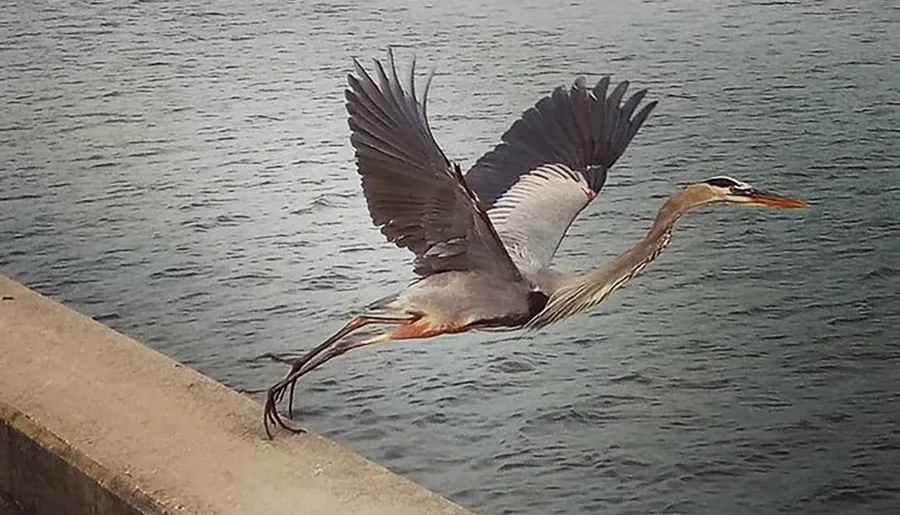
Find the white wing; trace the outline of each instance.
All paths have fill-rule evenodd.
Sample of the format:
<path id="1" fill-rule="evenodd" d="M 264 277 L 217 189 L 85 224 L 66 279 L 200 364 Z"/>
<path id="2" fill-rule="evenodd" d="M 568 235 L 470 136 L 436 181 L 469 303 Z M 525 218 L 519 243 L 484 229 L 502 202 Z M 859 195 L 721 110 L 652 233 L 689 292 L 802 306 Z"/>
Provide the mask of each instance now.
<path id="1" fill-rule="evenodd" d="M 494 204 L 487 213 L 514 263 L 524 273 L 534 272 L 548 267 L 568 228 L 577 216 L 596 195 L 583 175 L 562 164 L 547 164 L 539 167 L 521 176 Z"/>

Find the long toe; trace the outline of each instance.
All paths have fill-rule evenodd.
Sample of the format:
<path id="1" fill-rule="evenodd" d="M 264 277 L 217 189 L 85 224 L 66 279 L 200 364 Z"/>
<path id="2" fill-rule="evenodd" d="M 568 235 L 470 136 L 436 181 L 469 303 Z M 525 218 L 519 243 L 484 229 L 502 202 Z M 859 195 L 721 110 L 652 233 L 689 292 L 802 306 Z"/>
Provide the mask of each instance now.
<path id="1" fill-rule="evenodd" d="M 306 433 L 305 429 L 301 427 L 288 424 L 278 412 L 277 408 L 277 404 L 270 392 L 264 410 L 264 425 L 267 436 L 271 439 L 273 438 L 270 425 L 273 426 L 278 426 L 293 433 Z"/>
<path id="2" fill-rule="evenodd" d="M 292 365 L 298 360 L 300 356 L 291 354 L 285 354 L 281 355 L 269 354 L 269 358 L 274 361 L 281 363 Z"/>
<path id="3" fill-rule="evenodd" d="M 291 383 L 289 388 L 288 403 L 288 417 L 293 420 L 294 419 L 293 406 L 294 397 L 297 381 L 296 377 Z"/>
<path id="4" fill-rule="evenodd" d="M 253 389 L 248 389 L 238 388 L 240 389 L 236 389 L 236 391 L 243 394 L 252 395 L 260 394 L 268 392 L 269 388 Z"/>

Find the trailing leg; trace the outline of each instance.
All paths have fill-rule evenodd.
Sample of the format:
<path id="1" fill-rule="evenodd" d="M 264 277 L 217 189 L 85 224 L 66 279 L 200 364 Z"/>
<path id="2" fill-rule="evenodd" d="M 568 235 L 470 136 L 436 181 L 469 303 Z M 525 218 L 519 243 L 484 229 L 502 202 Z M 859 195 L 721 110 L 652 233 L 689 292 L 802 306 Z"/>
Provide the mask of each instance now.
<path id="1" fill-rule="evenodd" d="M 355 317 L 339 331 L 307 353 L 293 360 L 279 360 L 291 365 L 291 369 L 285 378 L 268 389 L 264 411 L 264 422 L 267 435 L 272 437 L 269 427 L 270 422 L 293 432 L 302 432 L 302 429 L 289 426 L 277 411 L 277 403 L 284 398 L 285 392 L 289 392 L 288 399 L 289 417 L 292 417 L 292 406 L 296 383 L 299 378 L 327 361 L 344 353 L 351 349 L 386 341 L 391 339 L 391 333 L 386 333 L 361 341 L 356 341 L 344 339 L 351 333 L 370 324 L 386 324 L 397 325 L 408 324 L 417 320 L 418 316 L 400 317 L 388 317 L 360 315 Z"/>

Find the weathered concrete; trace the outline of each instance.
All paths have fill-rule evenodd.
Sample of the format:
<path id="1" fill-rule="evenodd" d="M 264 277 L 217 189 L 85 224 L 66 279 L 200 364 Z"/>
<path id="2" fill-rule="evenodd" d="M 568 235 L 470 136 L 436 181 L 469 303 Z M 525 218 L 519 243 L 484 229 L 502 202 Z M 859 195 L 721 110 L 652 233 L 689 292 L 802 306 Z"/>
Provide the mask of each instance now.
<path id="1" fill-rule="evenodd" d="M 0 495 L 0 515 L 25 515 L 23 511 L 19 507 L 15 505 L 10 501 Z"/>
<path id="2" fill-rule="evenodd" d="M 13 501 L 30 514 L 243 514 L 466 515 L 466 510 L 316 435 L 285 436 L 268 441 L 261 427 L 261 405 L 92 320 L 34 292 L 0 275 L 0 496 Z"/>

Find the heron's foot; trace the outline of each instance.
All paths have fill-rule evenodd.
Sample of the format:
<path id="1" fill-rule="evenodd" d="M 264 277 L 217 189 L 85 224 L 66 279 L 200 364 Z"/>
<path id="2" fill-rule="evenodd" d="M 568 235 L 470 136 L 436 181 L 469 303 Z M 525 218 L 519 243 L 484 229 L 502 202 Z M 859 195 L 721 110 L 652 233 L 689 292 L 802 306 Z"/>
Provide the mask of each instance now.
<path id="1" fill-rule="evenodd" d="M 286 364 L 292 365 L 292 373 L 296 367 L 293 367 L 299 358 L 298 355 L 286 353 L 280 355 L 268 352 L 249 359 L 249 361 L 254 362 L 259 361 L 264 359 Z M 261 389 L 237 389 L 237 392 L 251 395 L 255 395 L 269 392 L 272 388 L 263 388 Z"/>
<path id="2" fill-rule="evenodd" d="M 282 401 L 286 392 L 289 392 L 288 418 L 293 418 L 292 407 L 295 385 L 301 375 L 295 373 L 298 371 L 293 369 L 286 378 L 266 390 L 266 400 L 264 408 L 264 425 L 267 436 L 271 439 L 274 438 L 269 425 L 278 426 L 291 432 L 297 434 L 307 432 L 303 428 L 289 424 L 285 419 L 278 411 L 278 403 Z"/>
<path id="3" fill-rule="evenodd" d="M 304 430 L 287 424 L 283 417 L 278 413 L 277 406 L 284 398 L 287 392 L 288 418 L 293 418 L 293 400 L 296 384 L 299 378 L 331 359 L 344 353 L 353 348 L 376 343 L 390 339 L 391 333 L 386 333 L 361 341 L 344 339 L 347 335 L 367 325 L 375 323 L 403 325 L 415 320 L 410 317 L 399 318 L 379 317 L 368 317 L 360 315 L 356 317 L 335 334 L 302 356 L 290 358 L 286 355 L 264 354 L 258 358 L 267 358 L 290 365 L 291 369 L 286 377 L 266 391 L 266 401 L 264 409 L 264 422 L 267 435 L 271 438 L 270 424 L 276 425 L 295 433 L 304 432 Z"/>

